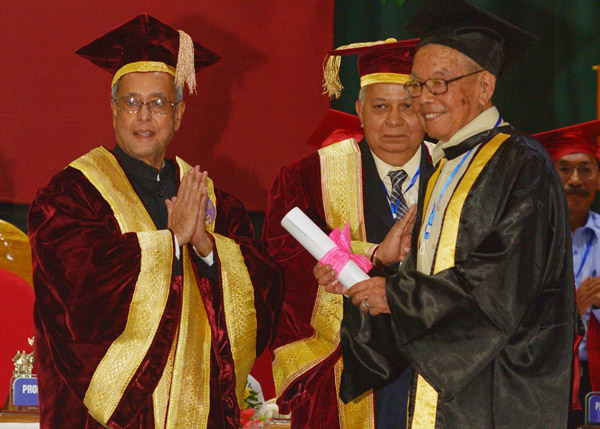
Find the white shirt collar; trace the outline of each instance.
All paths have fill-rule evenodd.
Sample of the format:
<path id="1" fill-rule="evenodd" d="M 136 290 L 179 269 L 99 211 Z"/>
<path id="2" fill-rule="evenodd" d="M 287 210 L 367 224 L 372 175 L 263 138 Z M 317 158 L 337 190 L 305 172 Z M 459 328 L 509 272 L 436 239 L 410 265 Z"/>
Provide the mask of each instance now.
<path id="1" fill-rule="evenodd" d="M 421 155 L 421 147 L 420 145 L 415 154 L 402 166 L 393 166 L 380 159 L 371 149 L 371 151 L 380 179 L 383 181 L 390 171 L 395 170 L 404 170 L 408 176 L 407 180 L 410 182 L 417 171 L 420 165 Z"/>
<path id="2" fill-rule="evenodd" d="M 444 149 L 454 146 L 459 144 L 468 138 L 487 130 L 494 128 L 501 117 L 498 110 L 495 106 L 491 106 L 480 114 L 454 134 L 447 142 L 439 141 L 434 148 L 432 156 L 433 164 L 437 165 L 440 160 L 444 157 Z M 508 123 L 502 120 L 498 126 L 508 125 Z"/>

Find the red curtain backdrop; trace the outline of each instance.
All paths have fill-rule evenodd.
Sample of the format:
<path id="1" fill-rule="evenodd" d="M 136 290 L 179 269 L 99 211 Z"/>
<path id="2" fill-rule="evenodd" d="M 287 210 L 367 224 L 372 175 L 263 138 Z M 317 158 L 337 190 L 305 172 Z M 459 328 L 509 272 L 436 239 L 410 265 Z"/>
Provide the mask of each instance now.
<path id="1" fill-rule="evenodd" d="M 266 207 L 267 192 L 280 167 L 315 149 L 304 143 L 328 108 L 328 99 L 322 95 L 322 59 L 333 44 L 334 0 L 306 0 L 301 2 L 193 0 L 99 1 L 82 0 L 75 2 L 5 0 L 0 17 L 0 131 L 0 202 L 30 203 L 37 189 L 72 160 L 99 145 L 114 147 L 114 137 L 109 106 L 111 76 L 74 54 L 79 47 L 142 12 L 147 12 L 178 29 L 183 29 L 195 40 L 217 53 L 224 59 L 198 74 L 198 95 L 185 95 L 187 106 L 180 131 L 175 135 L 170 151 L 207 170 L 218 186 L 242 199 L 249 210 L 263 211 Z"/>

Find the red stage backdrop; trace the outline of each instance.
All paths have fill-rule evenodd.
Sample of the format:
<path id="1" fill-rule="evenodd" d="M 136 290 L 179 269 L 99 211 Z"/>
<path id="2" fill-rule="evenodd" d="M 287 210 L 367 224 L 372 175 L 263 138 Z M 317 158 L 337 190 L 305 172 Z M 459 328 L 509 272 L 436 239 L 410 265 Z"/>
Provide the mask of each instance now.
<path id="1" fill-rule="evenodd" d="M 111 76 L 74 53 L 77 49 L 100 35 L 143 12 L 147 12 L 176 28 L 185 30 L 192 38 L 221 56 L 221 62 L 198 73 L 198 95 L 185 95 L 187 106 L 181 129 L 175 136 L 170 151 L 207 170 L 218 186 L 242 199 L 249 210 L 263 211 L 266 207 L 267 192 L 280 167 L 313 150 L 305 141 L 328 109 L 328 99 L 321 94 L 322 60 L 333 44 L 333 0 L 306 0 L 301 2 L 196 0 L 98 1 L 82 0 L 74 2 L 5 0 L 0 18 L 0 131 L 0 202 L 30 203 L 37 188 L 72 160 L 100 144 L 112 149 L 114 140 L 109 104 Z"/>

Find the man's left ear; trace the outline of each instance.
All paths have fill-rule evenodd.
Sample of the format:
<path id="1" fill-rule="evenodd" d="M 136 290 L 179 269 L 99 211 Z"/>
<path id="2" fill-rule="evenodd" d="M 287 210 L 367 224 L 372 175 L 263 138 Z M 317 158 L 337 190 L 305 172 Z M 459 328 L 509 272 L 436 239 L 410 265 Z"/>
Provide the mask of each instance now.
<path id="1" fill-rule="evenodd" d="M 184 101 L 180 101 L 176 106 L 175 115 L 175 130 L 177 131 L 179 128 L 183 114 L 185 110 L 185 103 Z"/>
<path id="2" fill-rule="evenodd" d="M 483 105 L 487 105 L 491 100 L 495 90 L 496 80 L 496 76 L 486 70 L 481 73 L 481 81 L 480 79 L 482 101 Z"/>

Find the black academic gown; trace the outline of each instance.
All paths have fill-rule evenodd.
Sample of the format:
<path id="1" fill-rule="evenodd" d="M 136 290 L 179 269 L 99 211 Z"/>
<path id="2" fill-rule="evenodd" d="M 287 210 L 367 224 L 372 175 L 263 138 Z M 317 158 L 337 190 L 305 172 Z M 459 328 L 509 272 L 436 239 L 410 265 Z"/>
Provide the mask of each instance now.
<path id="1" fill-rule="evenodd" d="M 434 402 L 435 428 L 518 428 L 565 428 L 569 399 L 569 384 L 574 318 L 573 272 L 568 214 L 562 184 L 547 154 L 537 142 L 509 127 L 499 127 L 479 134 L 446 151 L 446 157 L 453 158 L 480 144 L 473 160 L 499 131 L 510 135 L 485 164 L 469 188 L 459 219 L 444 215 L 444 222 L 458 222 L 453 266 L 431 275 L 416 271 L 413 255 L 417 254 L 416 232 L 413 236 L 412 249 L 400 273 L 387 279 L 386 292 L 391 314 L 374 317 L 365 315 L 352 305 L 346 305 L 341 332 L 341 340 L 344 363 L 340 396 L 345 402 L 397 376 L 402 362 L 408 359 L 413 367 L 439 394 Z M 409 409 L 411 424 L 415 414 L 416 390 L 413 384 Z M 438 247 L 436 257 L 444 250 Z"/>

